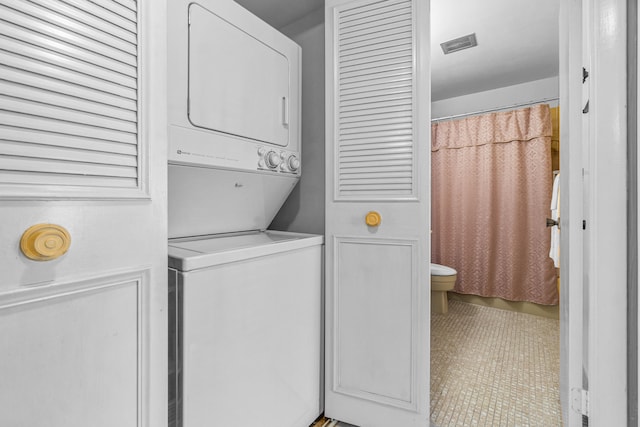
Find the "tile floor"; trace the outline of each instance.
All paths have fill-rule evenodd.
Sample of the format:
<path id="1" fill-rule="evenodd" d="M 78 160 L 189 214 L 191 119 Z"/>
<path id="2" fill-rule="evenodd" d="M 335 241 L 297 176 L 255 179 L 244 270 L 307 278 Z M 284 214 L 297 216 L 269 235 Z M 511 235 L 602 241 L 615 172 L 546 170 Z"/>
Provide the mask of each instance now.
<path id="1" fill-rule="evenodd" d="M 440 427 L 455 426 L 530 426 L 553 427 L 562 425 L 559 398 L 559 321 L 528 314 L 519 313 L 454 301 L 450 301 L 448 315 L 433 314 L 431 332 L 431 419 L 433 424 Z"/>

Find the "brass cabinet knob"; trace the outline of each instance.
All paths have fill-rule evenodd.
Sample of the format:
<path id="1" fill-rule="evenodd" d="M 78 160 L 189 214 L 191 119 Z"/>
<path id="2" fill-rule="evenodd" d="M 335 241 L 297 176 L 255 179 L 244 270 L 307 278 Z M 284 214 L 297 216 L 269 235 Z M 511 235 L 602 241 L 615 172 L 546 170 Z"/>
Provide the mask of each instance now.
<path id="1" fill-rule="evenodd" d="M 20 242 L 20 247 L 22 252 L 27 258 L 38 261 L 47 261 L 55 259 L 65 254 L 70 247 L 71 239 L 69 232 L 64 227 L 53 224 L 36 224 L 25 231 L 22 236 Z"/>
<path id="2" fill-rule="evenodd" d="M 371 211 L 367 213 L 365 217 L 365 221 L 368 226 L 372 227 L 380 225 L 381 221 L 381 216 L 378 212 L 372 211 Z"/>

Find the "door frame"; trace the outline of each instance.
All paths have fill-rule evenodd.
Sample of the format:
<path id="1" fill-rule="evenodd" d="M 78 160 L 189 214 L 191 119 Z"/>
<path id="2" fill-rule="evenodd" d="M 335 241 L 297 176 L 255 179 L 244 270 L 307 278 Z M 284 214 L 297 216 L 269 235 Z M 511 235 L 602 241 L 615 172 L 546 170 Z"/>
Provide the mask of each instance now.
<path id="1" fill-rule="evenodd" d="M 627 97 L 626 0 L 587 0 L 586 31 L 592 38 L 588 44 L 592 79 L 589 88 L 589 158 L 586 163 L 585 183 L 591 196 L 587 205 L 588 215 L 586 233 L 588 256 L 585 260 L 585 271 L 588 277 L 588 313 L 587 340 L 589 406 L 589 420 L 591 425 L 627 425 L 627 316 L 625 304 L 627 300 L 627 223 L 626 219 L 627 197 L 627 118 L 626 105 Z"/>
<path id="2" fill-rule="evenodd" d="M 637 287 L 638 282 L 638 162 L 637 136 L 638 132 L 638 114 L 640 110 L 638 106 L 638 58 L 639 54 L 638 33 L 639 10 L 636 0 L 627 0 L 627 89 L 627 122 L 627 164 L 628 186 L 627 193 L 628 197 L 627 216 L 628 231 L 627 244 L 627 278 L 628 304 L 627 308 L 628 326 L 627 335 L 628 339 L 627 358 L 628 380 L 627 390 L 628 398 L 628 425 L 633 426 L 638 425 L 638 333 L 638 300 L 639 296 Z"/>
<path id="3" fill-rule="evenodd" d="M 563 135 L 568 137 L 561 152 L 561 167 L 564 176 L 561 186 L 561 212 L 563 267 L 561 271 L 561 397 L 565 426 L 582 426 L 582 413 L 587 413 L 591 425 L 627 425 L 627 196 L 627 39 L 626 0 L 571 0 L 561 3 L 561 102 L 565 116 L 561 125 Z M 582 66 L 590 73 L 583 87 Z M 582 111 L 588 101 L 588 111 Z"/>
<path id="4" fill-rule="evenodd" d="M 581 225 L 583 217 L 582 148 L 582 72 L 582 0 L 572 0 L 560 3 L 560 32 L 559 36 L 560 50 L 559 86 L 561 113 L 560 118 L 560 191 L 562 196 L 560 200 L 560 247 L 560 378 L 560 396 L 564 426 L 582 426 L 582 416 L 578 411 L 572 410 L 572 389 L 583 389 L 583 308 L 584 304 L 583 285 L 583 234 Z"/>

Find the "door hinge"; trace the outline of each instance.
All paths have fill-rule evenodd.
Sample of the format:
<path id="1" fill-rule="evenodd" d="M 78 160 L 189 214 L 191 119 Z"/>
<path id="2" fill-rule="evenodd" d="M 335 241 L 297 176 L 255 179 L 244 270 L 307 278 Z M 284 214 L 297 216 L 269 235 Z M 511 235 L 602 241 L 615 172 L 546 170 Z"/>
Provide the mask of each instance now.
<path id="1" fill-rule="evenodd" d="M 572 399 L 571 406 L 573 410 L 579 413 L 584 416 L 589 417 L 589 397 L 588 390 L 573 388 L 572 391 Z"/>
<path id="2" fill-rule="evenodd" d="M 582 70 L 582 83 L 584 84 L 589 76 L 589 72 L 587 71 L 585 67 L 583 67 Z M 583 108 L 582 111 L 583 114 L 587 114 L 589 111 L 589 100 L 587 99 L 586 103 Z"/>

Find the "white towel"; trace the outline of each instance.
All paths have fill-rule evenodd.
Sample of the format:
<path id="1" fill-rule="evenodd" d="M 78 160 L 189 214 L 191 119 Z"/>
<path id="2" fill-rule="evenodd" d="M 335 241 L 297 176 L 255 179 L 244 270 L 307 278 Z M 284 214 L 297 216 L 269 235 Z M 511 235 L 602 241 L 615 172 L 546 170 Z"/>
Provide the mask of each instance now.
<path id="1" fill-rule="evenodd" d="M 558 173 L 554 179 L 551 204 L 550 206 L 551 214 L 550 218 L 556 221 L 559 221 L 560 211 L 560 174 Z M 558 226 L 553 226 L 551 229 L 551 240 L 549 256 L 553 261 L 556 268 L 559 268 L 560 246 L 560 231 Z"/>

